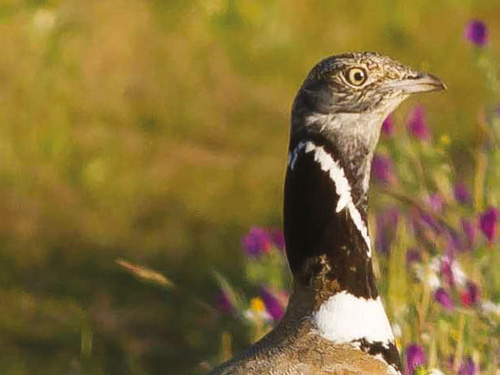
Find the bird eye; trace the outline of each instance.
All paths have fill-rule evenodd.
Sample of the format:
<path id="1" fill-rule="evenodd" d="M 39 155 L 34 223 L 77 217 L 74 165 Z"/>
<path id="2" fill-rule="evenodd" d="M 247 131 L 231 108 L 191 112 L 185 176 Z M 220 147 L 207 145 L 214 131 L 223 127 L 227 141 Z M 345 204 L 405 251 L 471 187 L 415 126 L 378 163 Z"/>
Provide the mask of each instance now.
<path id="1" fill-rule="evenodd" d="M 360 86 L 361 85 L 365 82 L 367 78 L 367 74 L 365 70 L 361 68 L 355 67 L 356 68 L 352 68 L 347 71 L 346 78 L 349 84 L 356 86 Z"/>

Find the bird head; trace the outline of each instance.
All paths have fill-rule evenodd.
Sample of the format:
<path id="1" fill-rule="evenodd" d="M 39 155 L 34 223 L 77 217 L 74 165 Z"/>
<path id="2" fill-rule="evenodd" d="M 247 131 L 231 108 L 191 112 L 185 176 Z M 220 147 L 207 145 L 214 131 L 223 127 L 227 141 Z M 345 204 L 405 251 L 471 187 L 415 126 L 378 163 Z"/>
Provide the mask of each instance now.
<path id="1" fill-rule="evenodd" d="M 292 109 L 291 146 L 311 136 L 324 138 L 339 152 L 339 162 L 353 174 L 360 174 L 364 181 L 363 186 L 366 191 L 371 159 L 380 135 L 381 125 L 386 117 L 403 101 L 414 93 L 446 90 L 445 85 L 436 77 L 430 74 L 414 70 L 407 66 L 388 57 L 373 52 L 356 52 L 328 57 L 314 66 L 306 78 L 298 92 Z"/>
<path id="2" fill-rule="evenodd" d="M 314 66 L 303 83 L 295 99 L 292 111 L 292 138 L 302 138 L 304 134 L 319 133 L 328 138 L 342 150 L 352 151 L 352 145 L 365 149 L 368 154 L 374 150 L 378 140 L 382 122 L 400 103 L 414 93 L 445 90 L 447 86 L 434 75 L 414 70 L 407 66 L 386 56 L 370 52 L 353 52 L 326 58 Z"/>
<path id="3" fill-rule="evenodd" d="M 317 113 L 380 113 L 384 114 L 391 111 L 412 93 L 434 91 L 445 89 L 445 85 L 435 76 L 422 72 L 416 71 L 388 57 L 369 52 L 349 53 L 327 58 L 318 63 L 311 71 L 302 86 L 301 93 L 309 99 L 308 103 Z"/>

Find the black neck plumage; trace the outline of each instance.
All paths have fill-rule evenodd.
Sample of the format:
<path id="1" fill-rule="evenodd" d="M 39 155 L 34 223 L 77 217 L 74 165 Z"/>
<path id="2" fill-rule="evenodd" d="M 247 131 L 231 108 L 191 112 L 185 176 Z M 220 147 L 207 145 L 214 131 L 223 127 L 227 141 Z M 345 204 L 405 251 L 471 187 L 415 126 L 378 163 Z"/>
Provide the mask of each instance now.
<path id="1" fill-rule="evenodd" d="M 296 282 L 306 285 L 319 285 L 320 293 L 331 295 L 344 290 L 358 297 L 376 298 L 378 294 L 372 269 L 371 252 L 367 229 L 366 210 L 366 194 L 365 169 L 367 153 L 345 154 L 346 150 L 340 150 L 334 142 L 319 134 L 297 134 L 291 138 L 288 166 L 285 183 L 284 218 L 284 229 L 288 261 Z"/>

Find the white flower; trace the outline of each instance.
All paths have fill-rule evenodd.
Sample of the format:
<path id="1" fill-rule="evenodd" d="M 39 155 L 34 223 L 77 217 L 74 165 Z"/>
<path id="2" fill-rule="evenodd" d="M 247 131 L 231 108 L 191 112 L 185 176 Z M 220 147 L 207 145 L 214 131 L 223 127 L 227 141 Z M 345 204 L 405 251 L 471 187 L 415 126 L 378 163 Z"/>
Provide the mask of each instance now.
<path id="1" fill-rule="evenodd" d="M 467 276 L 458 261 L 453 261 L 451 265 L 451 268 L 452 274 L 456 284 L 460 286 L 464 286 L 468 280 Z"/>
<path id="2" fill-rule="evenodd" d="M 449 263 L 452 277 L 454 282 L 459 286 L 462 287 L 466 284 L 468 279 L 467 276 L 459 262 L 455 260 L 451 260 L 445 256 L 437 256 L 432 258 L 430 262 L 427 265 L 423 264 L 415 264 L 414 266 L 417 278 L 422 282 L 428 285 L 433 292 L 442 286 L 441 278 L 440 278 L 442 267 L 444 263 Z"/>
<path id="3" fill-rule="evenodd" d="M 433 291 L 441 287 L 441 281 L 440 279 L 434 263 L 434 259 L 428 264 L 415 264 L 415 270 L 417 279 L 429 286 L 429 288 Z M 438 268 L 439 271 L 439 265 Z"/>
<path id="4" fill-rule="evenodd" d="M 500 315 L 500 304 L 497 304 L 489 300 L 486 300 L 481 303 L 481 309 L 484 311 L 482 312 L 498 315 Z"/>
<path id="5" fill-rule="evenodd" d="M 429 370 L 428 375 L 444 375 L 444 373 L 440 370 L 436 368 L 433 368 Z"/>
<path id="6" fill-rule="evenodd" d="M 244 317 L 249 320 L 256 321 L 263 320 L 267 322 L 268 321 L 272 321 L 272 318 L 267 311 L 255 311 L 251 309 L 249 309 L 244 311 Z"/>

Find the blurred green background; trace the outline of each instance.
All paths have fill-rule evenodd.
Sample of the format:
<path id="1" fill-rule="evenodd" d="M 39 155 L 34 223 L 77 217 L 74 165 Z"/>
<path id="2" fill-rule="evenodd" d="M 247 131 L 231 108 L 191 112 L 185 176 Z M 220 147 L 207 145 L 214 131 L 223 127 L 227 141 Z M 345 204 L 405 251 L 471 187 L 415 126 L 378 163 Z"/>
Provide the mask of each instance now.
<path id="1" fill-rule="evenodd" d="M 463 175 L 477 138 L 476 124 L 489 95 L 471 59 L 470 47 L 463 37 L 464 26 L 470 18 L 482 18 L 490 28 L 490 53 L 499 56 L 500 4 L 497 0 L 348 1 L 248 0 L 140 0 L 30 1 L 2 0 L 0 8 L 0 374 L 197 374 L 219 354 L 222 328 L 229 329 L 211 307 L 217 288 L 214 269 L 237 281 L 242 265 L 240 237 L 253 224 L 281 227 L 282 186 L 286 157 L 289 109 L 294 94 L 311 66 L 323 57 L 348 50 L 372 50 L 387 54 L 416 68 L 429 70 L 448 83 L 448 94 L 421 97 L 436 136 L 448 134 Z M 163 272 L 177 287 L 164 289 L 140 282 L 116 264 L 116 259 L 125 259 Z M 399 127 L 414 99 L 397 111 Z"/>

